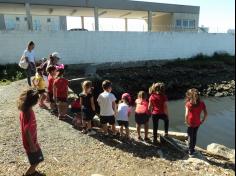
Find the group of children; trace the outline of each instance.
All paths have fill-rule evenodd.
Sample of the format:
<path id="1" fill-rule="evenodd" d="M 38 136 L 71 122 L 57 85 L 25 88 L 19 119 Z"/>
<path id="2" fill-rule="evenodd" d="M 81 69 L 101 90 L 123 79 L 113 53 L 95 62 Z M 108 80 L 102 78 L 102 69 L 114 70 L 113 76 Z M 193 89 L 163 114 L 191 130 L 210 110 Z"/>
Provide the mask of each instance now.
<path id="1" fill-rule="evenodd" d="M 64 70 L 64 66 L 62 65 L 57 66 L 51 65 L 47 67 L 48 77 L 47 96 L 45 89 L 45 83 L 43 77 L 41 68 L 37 68 L 37 72 L 34 80 L 34 84 L 37 89 L 37 91 L 30 89 L 22 93 L 18 102 L 18 108 L 20 111 L 20 118 L 21 122 L 23 143 L 30 162 L 31 166 L 27 172 L 28 175 L 36 172 L 35 169 L 38 163 L 40 163 L 43 159 L 42 153 L 37 141 L 36 125 L 35 116 L 32 108 L 38 101 L 40 107 L 45 108 L 45 100 L 48 99 L 52 113 L 58 113 L 59 120 L 67 117 L 68 104 L 67 100 L 68 94 L 68 80 L 63 78 Z M 99 115 L 101 126 L 101 131 L 105 136 L 108 135 L 108 123 L 111 127 L 112 135 L 116 136 L 118 135 L 126 137 L 128 139 L 130 138 L 129 125 L 129 120 L 132 112 L 131 103 L 132 99 L 129 93 L 122 94 L 120 101 L 118 104 L 115 96 L 112 92 L 112 84 L 109 80 L 105 80 L 102 84 L 103 92 L 98 96 L 97 100 L 94 99 L 92 81 L 84 81 L 82 84 L 82 91 L 79 95 L 79 99 L 74 102 L 74 105 L 81 109 L 82 124 L 83 132 L 91 135 L 96 134 L 92 127 L 92 122 L 96 113 L 95 100 L 98 103 L 100 111 Z M 140 91 L 135 102 L 135 119 L 137 130 L 138 140 L 149 142 L 152 140 L 148 137 L 149 123 L 150 118 L 152 118 L 153 126 L 153 143 L 157 145 L 158 130 L 159 120 L 163 120 L 165 125 L 165 136 L 168 136 L 169 121 L 169 117 L 167 101 L 167 97 L 165 94 L 165 87 L 164 83 L 154 83 L 149 90 L 149 99 L 144 91 Z M 207 111 L 204 102 L 200 100 L 200 95 L 197 89 L 191 89 L 186 92 L 185 121 L 188 126 L 187 132 L 189 137 L 189 154 L 192 155 L 196 144 L 197 132 L 199 127 L 207 119 Z M 141 136 L 141 128 L 143 124 L 145 133 L 144 139 Z M 120 128 L 118 133 L 115 125 L 116 121 Z M 203 120 L 200 118 L 202 111 L 204 112 L 204 116 Z"/>

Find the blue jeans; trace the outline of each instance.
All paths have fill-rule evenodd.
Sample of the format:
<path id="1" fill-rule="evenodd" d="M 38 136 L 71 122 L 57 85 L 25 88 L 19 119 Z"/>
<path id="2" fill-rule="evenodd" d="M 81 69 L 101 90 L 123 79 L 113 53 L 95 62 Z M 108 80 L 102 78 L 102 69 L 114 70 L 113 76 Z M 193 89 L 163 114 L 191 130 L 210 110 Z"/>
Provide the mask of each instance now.
<path id="1" fill-rule="evenodd" d="M 33 76 L 34 75 L 36 71 L 35 64 L 31 62 L 29 62 L 29 65 L 26 71 L 27 77 L 27 81 L 29 86 L 33 85 L 31 83 L 31 76 Z"/>

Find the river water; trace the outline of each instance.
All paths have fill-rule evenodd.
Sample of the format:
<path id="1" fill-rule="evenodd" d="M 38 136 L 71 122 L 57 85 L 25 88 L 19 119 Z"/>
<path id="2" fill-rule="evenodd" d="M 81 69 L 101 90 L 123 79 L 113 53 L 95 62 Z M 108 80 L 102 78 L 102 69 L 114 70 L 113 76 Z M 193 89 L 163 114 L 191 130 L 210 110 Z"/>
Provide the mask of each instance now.
<path id="1" fill-rule="evenodd" d="M 228 147 L 235 149 L 235 97 L 224 97 L 222 98 L 209 98 L 203 99 L 207 107 L 208 113 L 208 118 L 206 122 L 199 128 L 197 145 L 205 149 L 209 144 L 213 143 L 217 143 L 222 144 Z M 170 116 L 170 131 L 185 132 L 187 128 L 184 123 L 184 100 L 178 100 L 176 101 L 171 101 L 168 103 Z M 135 126 L 134 117 L 129 118 L 131 122 L 131 126 Z M 161 120 L 159 124 L 159 129 L 163 130 L 164 125 Z M 150 128 L 152 128 L 152 120 L 150 120 Z"/>

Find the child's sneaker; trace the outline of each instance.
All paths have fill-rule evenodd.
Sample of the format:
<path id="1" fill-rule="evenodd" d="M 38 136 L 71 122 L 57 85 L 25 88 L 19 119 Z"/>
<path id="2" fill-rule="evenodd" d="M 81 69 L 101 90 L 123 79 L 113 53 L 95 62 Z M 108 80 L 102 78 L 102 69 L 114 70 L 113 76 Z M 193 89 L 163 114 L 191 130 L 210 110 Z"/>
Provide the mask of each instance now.
<path id="1" fill-rule="evenodd" d="M 92 130 L 89 130 L 87 134 L 90 136 L 93 135 L 97 134 L 96 133 L 96 132 Z"/>
<path id="2" fill-rule="evenodd" d="M 145 142 L 150 143 L 151 142 L 150 138 L 145 138 L 144 140 Z"/>
<path id="3" fill-rule="evenodd" d="M 138 138 L 139 141 L 143 141 L 143 139 L 141 136 L 139 137 Z"/>

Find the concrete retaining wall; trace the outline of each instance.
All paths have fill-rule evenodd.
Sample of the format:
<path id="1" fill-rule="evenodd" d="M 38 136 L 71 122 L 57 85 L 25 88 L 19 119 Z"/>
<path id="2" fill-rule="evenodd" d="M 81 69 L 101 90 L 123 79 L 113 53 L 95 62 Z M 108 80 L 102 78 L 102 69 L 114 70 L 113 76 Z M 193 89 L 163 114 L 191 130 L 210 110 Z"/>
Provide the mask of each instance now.
<path id="1" fill-rule="evenodd" d="M 191 57 L 200 53 L 211 55 L 215 52 L 226 52 L 233 55 L 235 54 L 235 36 L 231 34 L 218 34 L 198 33 L 158 32 L 149 33 L 139 32 L 71 32 L 14 32 L 0 32 L 0 64 L 11 63 L 17 63 L 23 51 L 26 47 L 27 42 L 31 40 L 36 43 L 36 48 L 35 50 L 37 58 L 47 57 L 51 53 L 54 51 L 58 51 L 63 57 L 63 63 L 69 64 L 92 63 L 121 62 L 147 60 L 157 60 L 181 58 Z"/>

